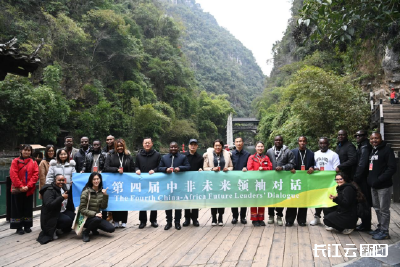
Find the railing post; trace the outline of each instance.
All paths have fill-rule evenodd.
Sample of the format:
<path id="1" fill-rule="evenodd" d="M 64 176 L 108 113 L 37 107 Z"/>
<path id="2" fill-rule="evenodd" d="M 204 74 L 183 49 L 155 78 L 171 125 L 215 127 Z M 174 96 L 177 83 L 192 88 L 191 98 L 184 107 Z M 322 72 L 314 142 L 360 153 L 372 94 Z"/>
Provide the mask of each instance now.
<path id="1" fill-rule="evenodd" d="M 385 139 L 384 136 L 384 121 L 383 108 L 382 99 L 380 99 L 380 106 L 379 104 L 380 112 L 380 133 L 382 137 L 383 141 Z"/>
<path id="2" fill-rule="evenodd" d="M 371 110 L 374 110 L 374 101 L 373 96 L 374 94 L 371 87 L 371 83 L 368 83 L 368 87 L 370 92 L 369 91 L 370 96 L 370 100 Z"/>

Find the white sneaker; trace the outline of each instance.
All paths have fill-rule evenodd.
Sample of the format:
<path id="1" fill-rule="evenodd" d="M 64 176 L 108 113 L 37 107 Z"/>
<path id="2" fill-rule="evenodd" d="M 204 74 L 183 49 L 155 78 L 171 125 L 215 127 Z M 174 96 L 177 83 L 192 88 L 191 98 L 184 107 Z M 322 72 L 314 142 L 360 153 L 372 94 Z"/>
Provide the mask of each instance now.
<path id="1" fill-rule="evenodd" d="M 214 226 L 218 225 L 217 224 L 217 222 L 213 221 L 211 225 Z"/>
<path id="2" fill-rule="evenodd" d="M 344 229 L 342 232 L 342 234 L 348 235 L 352 233 L 354 230 L 355 229 Z"/>
<path id="3" fill-rule="evenodd" d="M 57 233 L 56 235 L 56 230 L 53 235 L 53 240 L 57 240 L 58 238 Z"/>
<path id="4" fill-rule="evenodd" d="M 114 222 L 114 226 L 115 228 L 119 228 L 119 222 Z"/>
<path id="5" fill-rule="evenodd" d="M 126 228 L 126 223 L 122 223 L 121 228 Z"/>
<path id="6" fill-rule="evenodd" d="M 269 216 L 268 223 L 269 224 L 273 224 L 274 222 L 274 216 Z"/>
<path id="7" fill-rule="evenodd" d="M 278 216 L 277 217 L 277 222 L 278 226 L 283 226 L 283 224 L 282 217 Z"/>
<path id="8" fill-rule="evenodd" d="M 220 226 L 223 226 L 223 222 L 218 222 L 219 227 Z"/>
<path id="9" fill-rule="evenodd" d="M 326 225 L 325 230 L 330 231 L 331 231 L 335 228 L 327 226 Z"/>
<path id="10" fill-rule="evenodd" d="M 319 217 L 315 216 L 314 218 L 310 223 L 310 225 L 314 226 L 320 224 L 321 222 Z"/>

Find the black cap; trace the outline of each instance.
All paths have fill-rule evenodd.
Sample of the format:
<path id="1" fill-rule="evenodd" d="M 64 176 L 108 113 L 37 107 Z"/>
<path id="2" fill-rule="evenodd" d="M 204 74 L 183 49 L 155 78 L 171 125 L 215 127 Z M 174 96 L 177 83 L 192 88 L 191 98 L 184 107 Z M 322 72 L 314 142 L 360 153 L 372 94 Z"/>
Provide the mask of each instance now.
<path id="1" fill-rule="evenodd" d="M 198 143 L 197 139 L 190 139 L 189 144 L 194 143 L 198 144 Z"/>

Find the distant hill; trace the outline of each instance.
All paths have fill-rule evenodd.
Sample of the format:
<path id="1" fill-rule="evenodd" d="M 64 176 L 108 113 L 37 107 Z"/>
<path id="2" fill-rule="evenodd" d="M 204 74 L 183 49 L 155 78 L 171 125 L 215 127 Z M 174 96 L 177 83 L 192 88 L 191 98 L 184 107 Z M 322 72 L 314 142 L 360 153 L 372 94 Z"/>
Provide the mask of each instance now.
<path id="1" fill-rule="evenodd" d="M 263 91 L 264 76 L 251 51 L 247 48 L 228 31 L 220 26 L 212 15 L 203 11 L 200 5 L 193 0 L 167 0 L 162 2 L 167 14 L 171 16 L 176 20 L 180 21 L 183 28 L 182 41 L 182 50 L 187 57 L 193 70 L 200 89 L 219 94 L 228 94 L 228 99 L 237 113 L 237 116 L 248 116 L 251 112 L 251 104 L 253 99 Z"/>

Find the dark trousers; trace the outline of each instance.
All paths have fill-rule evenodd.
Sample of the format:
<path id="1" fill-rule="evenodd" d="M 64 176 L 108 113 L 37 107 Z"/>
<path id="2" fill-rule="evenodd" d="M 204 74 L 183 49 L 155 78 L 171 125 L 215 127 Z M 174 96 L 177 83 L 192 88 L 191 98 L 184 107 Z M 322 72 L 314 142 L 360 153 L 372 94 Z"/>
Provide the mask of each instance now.
<path id="1" fill-rule="evenodd" d="M 225 210 L 225 208 L 211 208 L 211 212 L 212 216 L 216 216 L 217 213 L 219 213 L 219 215 L 223 215 Z"/>
<path id="2" fill-rule="evenodd" d="M 104 231 L 110 233 L 114 232 L 115 230 L 114 226 L 112 224 L 105 220 L 96 216 L 87 219 L 85 224 L 84 226 L 86 229 L 86 233 L 88 233 L 91 231 L 95 231 L 99 229 Z"/>
<path id="3" fill-rule="evenodd" d="M 108 212 L 106 211 L 102 211 L 102 219 L 106 220 L 108 217 Z"/>
<path id="4" fill-rule="evenodd" d="M 307 212 L 307 208 L 287 208 L 286 213 L 286 222 L 294 223 L 294 222 L 297 216 L 297 222 L 300 223 L 306 223 Z"/>
<path id="5" fill-rule="evenodd" d="M 139 218 L 140 222 L 145 223 L 147 222 L 147 211 L 140 211 L 139 214 Z M 152 210 L 150 213 L 150 222 L 156 222 L 157 220 L 157 210 Z"/>
<path id="6" fill-rule="evenodd" d="M 247 207 L 244 207 L 240 208 L 240 218 L 242 219 L 246 218 Z M 232 213 L 232 217 L 238 219 L 239 215 L 239 209 L 237 208 L 231 208 Z"/>
<path id="7" fill-rule="evenodd" d="M 268 208 L 268 215 L 271 216 L 275 216 L 275 212 L 276 210 L 276 215 L 282 217 L 283 217 L 283 209 L 285 208 L 277 208 L 271 207 L 273 208 Z"/>
<path id="8" fill-rule="evenodd" d="M 370 210 L 372 206 L 372 199 L 371 188 L 367 183 L 366 181 L 360 185 L 359 186 L 367 201 L 366 207 L 367 205 Z M 371 212 L 367 212 L 365 216 L 361 218 L 362 225 L 367 229 L 371 227 L 372 213 Z"/>
<path id="9" fill-rule="evenodd" d="M 57 222 L 57 229 L 61 229 L 63 232 L 67 232 L 71 231 L 71 228 L 75 215 L 74 211 L 66 210 L 64 212 L 60 212 Z"/>
<path id="10" fill-rule="evenodd" d="M 182 210 L 180 209 L 176 209 L 175 211 L 175 215 L 174 222 L 176 223 L 180 223 L 181 218 L 182 214 Z M 172 223 L 172 210 L 165 210 L 167 223 Z"/>
<path id="11" fill-rule="evenodd" d="M 195 209 L 189 210 L 191 209 L 185 209 L 185 215 L 184 215 L 186 220 L 189 221 L 190 221 L 191 218 L 192 220 L 193 221 L 197 221 L 199 212 L 199 209 Z"/>
<path id="12" fill-rule="evenodd" d="M 128 215 L 128 211 L 112 211 L 113 217 L 114 222 L 119 222 L 121 221 L 123 223 L 127 223 Z"/>
<path id="13" fill-rule="evenodd" d="M 10 225 L 10 229 L 22 229 L 22 227 L 26 228 L 31 228 L 33 225 L 33 195 L 27 196 L 26 197 L 26 193 L 21 193 L 17 194 L 11 194 L 11 210 Z"/>
<path id="14" fill-rule="evenodd" d="M 317 208 L 316 207 L 314 216 L 316 216 L 320 218 L 321 218 L 321 214 L 323 210 L 324 211 L 324 215 L 326 215 L 325 212 L 325 208 Z"/>

